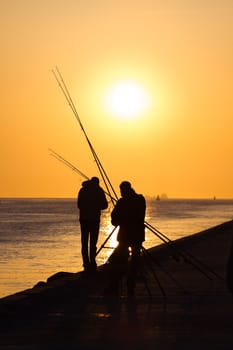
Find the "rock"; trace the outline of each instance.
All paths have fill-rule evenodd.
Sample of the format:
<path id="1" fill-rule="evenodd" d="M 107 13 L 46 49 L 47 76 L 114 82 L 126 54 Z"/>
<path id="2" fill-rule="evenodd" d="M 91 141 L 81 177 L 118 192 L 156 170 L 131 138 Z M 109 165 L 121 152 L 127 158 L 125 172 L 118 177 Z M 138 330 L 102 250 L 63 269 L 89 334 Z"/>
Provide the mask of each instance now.
<path id="1" fill-rule="evenodd" d="M 41 287 L 46 285 L 46 282 L 42 281 L 40 281 L 35 285 L 34 284 L 33 288 Z"/>
<path id="2" fill-rule="evenodd" d="M 65 272 L 61 271 L 62 272 L 58 272 L 51 276 L 47 279 L 47 283 L 61 279 L 72 277 L 76 274 L 74 273 Z"/>

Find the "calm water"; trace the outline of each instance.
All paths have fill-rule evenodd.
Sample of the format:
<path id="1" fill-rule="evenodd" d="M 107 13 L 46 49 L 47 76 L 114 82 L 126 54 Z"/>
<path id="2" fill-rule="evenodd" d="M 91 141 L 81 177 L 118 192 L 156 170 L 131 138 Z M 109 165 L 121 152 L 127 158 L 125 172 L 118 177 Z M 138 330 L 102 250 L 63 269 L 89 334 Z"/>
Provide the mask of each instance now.
<path id="1" fill-rule="evenodd" d="M 0 208 L 0 297 L 33 287 L 38 281 L 44 281 L 53 274 L 60 271 L 76 272 L 82 270 L 82 263 L 80 253 L 80 231 L 75 199 L 1 199 Z M 195 233 L 216 225 L 233 219 L 233 200 L 147 200 L 147 214 L 146 221 L 172 240 Z M 102 213 L 101 230 L 99 241 L 99 248 L 113 229 L 110 223 L 110 215 L 111 207 Z M 116 233 L 114 233 L 99 253 L 97 259 L 98 266 L 106 261 L 116 243 Z M 152 233 L 146 230 L 146 241 L 143 247 L 147 248 L 163 243 Z"/>

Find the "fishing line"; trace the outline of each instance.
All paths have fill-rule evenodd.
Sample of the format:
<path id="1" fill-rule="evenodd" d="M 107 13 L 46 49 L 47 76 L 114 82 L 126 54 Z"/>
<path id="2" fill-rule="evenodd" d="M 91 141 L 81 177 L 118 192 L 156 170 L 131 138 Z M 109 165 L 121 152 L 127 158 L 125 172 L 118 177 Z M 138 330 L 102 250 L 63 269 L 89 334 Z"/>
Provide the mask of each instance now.
<path id="1" fill-rule="evenodd" d="M 89 138 L 88 137 L 80 118 L 72 98 L 70 94 L 66 84 L 58 68 L 56 67 L 52 72 L 57 82 L 67 101 L 72 110 L 75 117 L 79 124 L 89 146 L 93 156 L 96 163 L 102 179 L 104 183 L 108 193 L 109 193 L 111 197 L 117 198 L 116 192 L 115 191 L 106 172 L 105 171 L 99 158 L 96 153 L 94 148 Z M 114 196 L 111 195 L 111 190 L 114 195 Z"/>

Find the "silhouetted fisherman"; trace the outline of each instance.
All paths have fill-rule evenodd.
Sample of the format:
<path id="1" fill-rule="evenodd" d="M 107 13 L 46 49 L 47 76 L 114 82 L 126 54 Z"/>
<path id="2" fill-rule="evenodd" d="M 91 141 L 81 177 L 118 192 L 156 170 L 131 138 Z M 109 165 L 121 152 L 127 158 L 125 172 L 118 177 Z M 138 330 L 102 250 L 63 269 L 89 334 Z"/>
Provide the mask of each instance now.
<path id="1" fill-rule="evenodd" d="M 82 187 L 78 194 L 77 202 L 77 206 L 79 209 L 79 218 L 81 230 L 81 250 L 83 262 L 83 266 L 85 271 L 96 271 L 96 263 L 95 259 L 96 255 L 97 243 L 99 234 L 100 222 L 101 210 L 108 208 L 108 203 L 105 194 L 103 190 L 99 185 L 99 179 L 96 177 L 92 177 L 91 180 L 85 181 L 82 183 Z"/>
<path id="2" fill-rule="evenodd" d="M 110 270 L 112 271 L 110 285 L 106 290 L 106 294 L 118 294 L 119 290 L 119 283 L 124 273 L 127 273 L 127 286 L 128 296 L 132 296 L 134 294 L 134 290 L 136 283 L 136 279 L 139 266 L 140 255 L 142 243 L 145 239 L 145 228 L 144 224 L 146 207 L 146 202 L 144 196 L 135 192 L 129 181 L 123 181 L 120 185 L 121 198 L 117 202 L 111 214 L 111 221 L 114 226 L 119 226 L 119 230 L 117 238 L 119 244 L 109 259 Z M 131 248 L 131 256 L 129 253 L 129 248 Z"/>

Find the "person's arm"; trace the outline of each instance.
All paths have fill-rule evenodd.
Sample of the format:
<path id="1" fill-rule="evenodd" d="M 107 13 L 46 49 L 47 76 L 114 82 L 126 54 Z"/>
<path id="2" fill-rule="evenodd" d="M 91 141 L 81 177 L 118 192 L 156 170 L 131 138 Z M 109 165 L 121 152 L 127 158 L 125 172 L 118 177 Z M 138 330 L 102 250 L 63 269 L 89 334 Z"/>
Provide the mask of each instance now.
<path id="1" fill-rule="evenodd" d="M 107 209 L 108 205 L 108 202 L 105 195 L 104 191 L 103 191 L 101 187 L 100 196 L 100 204 L 101 210 Z"/>
<path id="2" fill-rule="evenodd" d="M 82 188 L 81 188 L 78 194 L 77 199 L 77 208 L 79 208 L 80 209 L 82 201 L 82 192 L 83 194 Z"/>
<path id="3" fill-rule="evenodd" d="M 121 209 L 119 208 L 121 208 L 120 199 L 116 204 L 111 213 L 111 221 L 112 225 L 116 226 L 120 225 L 121 221 L 121 217 L 120 213 Z"/>

